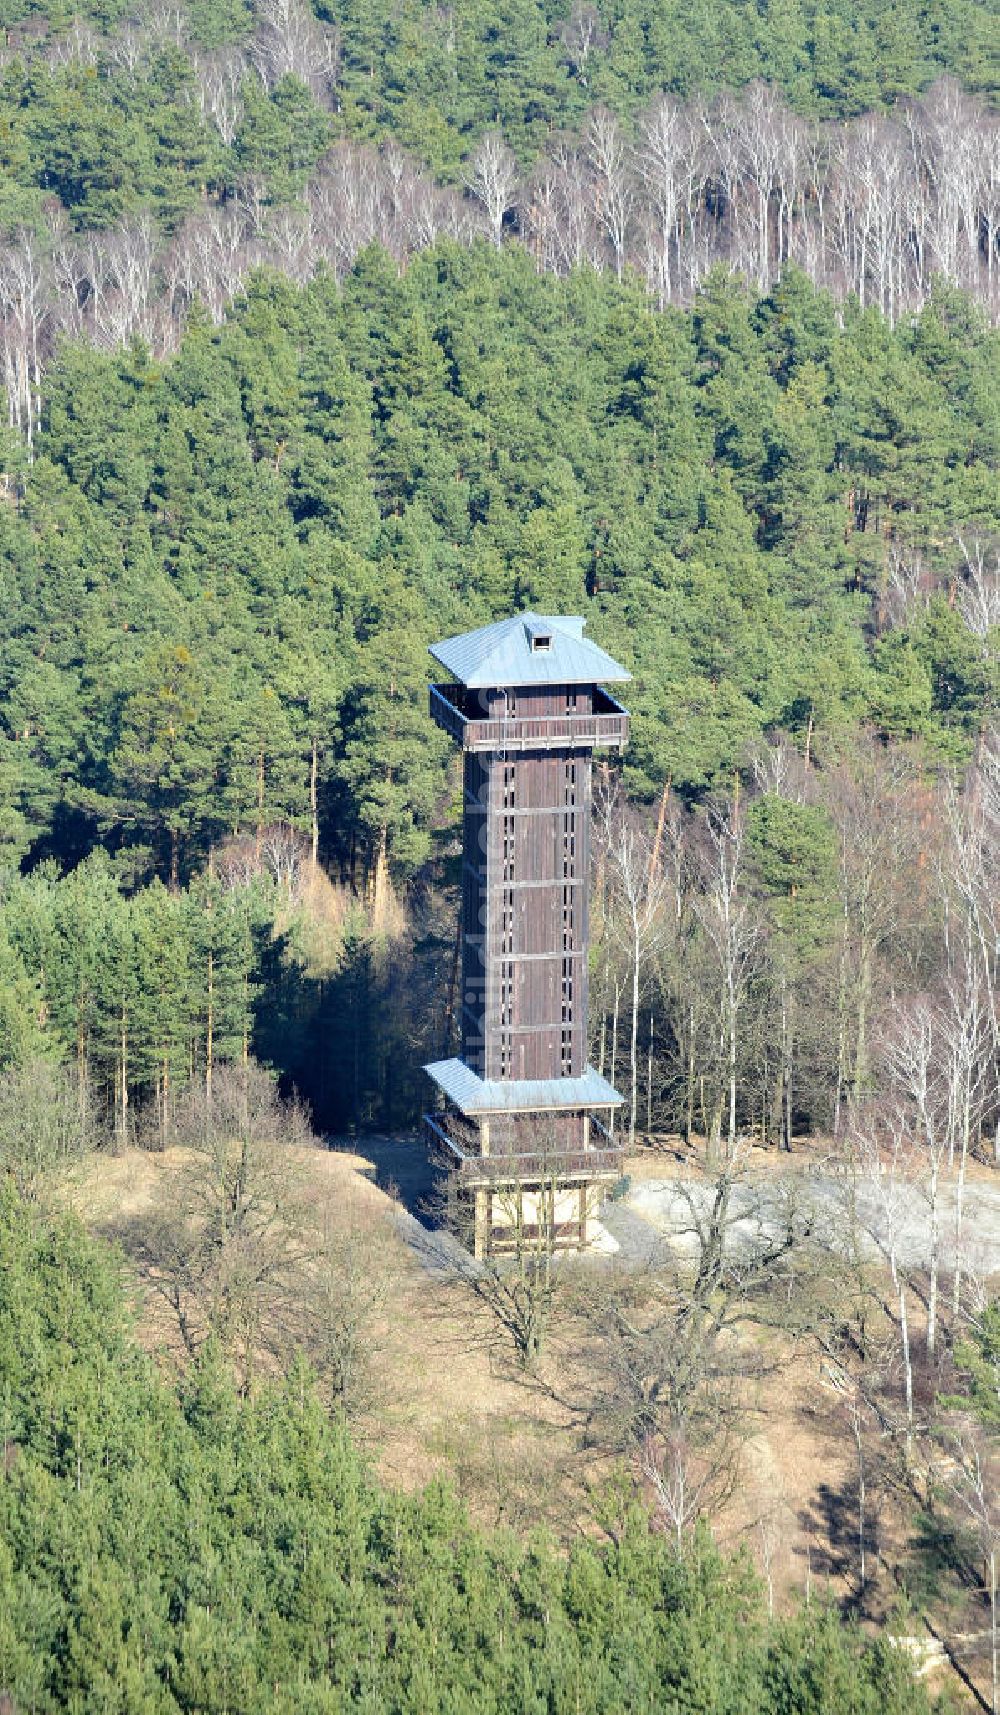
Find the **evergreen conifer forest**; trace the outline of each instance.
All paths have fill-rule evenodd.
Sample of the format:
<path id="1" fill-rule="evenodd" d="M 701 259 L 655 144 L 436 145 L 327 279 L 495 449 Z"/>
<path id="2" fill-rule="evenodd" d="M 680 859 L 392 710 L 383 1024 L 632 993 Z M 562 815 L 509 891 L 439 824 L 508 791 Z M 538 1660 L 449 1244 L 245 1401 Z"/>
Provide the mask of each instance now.
<path id="1" fill-rule="evenodd" d="M 0 1712 L 333 1711 L 856 1712 L 999 1706 L 997 1460 L 1000 1076 L 1000 14 L 990 0 L 493 0 L 397 0 L 141 0 L 3 0 L 0 6 L 0 999 Z M 574 1457 L 592 1458 L 573 1519 L 511 1522 L 488 1483 L 396 1486 L 379 1460 L 391 1424 L 373 1359 L 396 1301 L 342 1225 L 320 1232 L 296 1175 L 320 1139 L 413 1134 L 426 1096 L 422 1064 L 457 1052 L 461 768 L 427 712 L 428 644 L 522 610 L 586 616 L 587 635 L 630 670 L 631 739 L 620 763 L 596 765 L 590 1060 L 621 1092 L 628 1167 L 607 1219 L 622 1255 L 566 1267 L 534 1252 L 474 1277 L 425 1264 L 428 1304 L 474 1303 L 528 1399 L 566 1400 L 561 1364 L 591 1388 L 572 1401 Z M 802 1363 L 835 1400 L 850 1469 L 826 1519 L 826 1587 L 814 1589 L 812 1551 L 777 1590 L 771 1524 L 732 1512 L 746 1484 L 746 1426 Z M 87 1213 L 101 1177 L 147 1156 L 166 1163 L 164 1206 L 102 1223 Z M 658 1163 L 684 1187 L 686 1248 L 636 1248 L 645 1183 Z M 911 1640 L 926 1616 L 958 1672 L 917 1680 Z"/>

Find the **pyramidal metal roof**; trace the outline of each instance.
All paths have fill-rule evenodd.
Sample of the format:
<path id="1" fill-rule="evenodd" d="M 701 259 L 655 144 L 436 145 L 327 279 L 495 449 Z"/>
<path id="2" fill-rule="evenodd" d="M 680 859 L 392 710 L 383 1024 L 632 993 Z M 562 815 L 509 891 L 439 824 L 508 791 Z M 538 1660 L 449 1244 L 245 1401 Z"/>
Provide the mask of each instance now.
<path id="1" fill-rule="evenodd" d="M 463 1114 L 535 1113 L 542 1108 L 616 1108 L 623 1099 L 608 1081 L 590 1065 L 581 1078 L 480 1078 L 464 1060 L 435 1060 L 425 1071 Z"/>
<path id="2" fill-rule="evenodd" d="M 583 636 L 585 618 L 578 616 L 547 616 L 526 612 L 432 645 L 429 652 L 457 681 L 470 688 L 516 687 L 538 684 L 566 684 L 626 682 L 632 675 L 601 648 Z"/>

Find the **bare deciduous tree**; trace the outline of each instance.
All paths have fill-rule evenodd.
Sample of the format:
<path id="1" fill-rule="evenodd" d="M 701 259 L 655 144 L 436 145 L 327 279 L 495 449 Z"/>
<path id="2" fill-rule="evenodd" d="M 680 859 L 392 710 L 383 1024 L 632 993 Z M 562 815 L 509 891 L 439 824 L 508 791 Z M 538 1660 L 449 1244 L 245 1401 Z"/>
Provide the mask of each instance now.
<path id="1" fill-rule="evenodd" d="M 594 180 L 594 203 L 597 220 L 610 242 L 616 276 L 623 278 L 627 247 L 636 195 L 636 185 L 632 153 L 620 122 L 607 108 L 598 105 L 590 112 L 585 133 L 585 146 Z"/>
<path id="2" fill-rule="evenodd" d="M 294 76 L 309 86 L 319 99 L 328 99 L 335 85 L 339 66 L 339 44 L 336 31 L 320 22 L 311 8 L 301 0 L 258 0 L 258 29 L 251 45 L 251 54 L 264 82 L 271 88 L 287 75 Z"/>
<path id="3" fill-rule="evenodd" d="M 308 1348 L 337 1405 L 351 1418 L 369 1410 L 375 1402 L 377 1386 L 378 1327 L 384 1316 L 398 1265 L 391 1234 L 380 1217 L 357 1194 L 338 1197 L 336 1209 L 323 1212 L 322 1230 L 305 1289 L 305 1331 Z"/>
<path id="4" fill-rule="evenodd" d="M 560 1286 L 556 1261 L 556 1206 L 559 1195 L 558 1173 L 553 1172 L 530 1184 L 507 1182 L 497 1194 L 509 1236 L 504 1251 L 488 1255 L 474 1275 L 474 1290 L 512 1340 L 519 1364 L 528 1372 L 536 1366 L 550 1333 Z"/>
<path id="5" fill-rule="evenodd" d="M 192 1084 L 176 1106 L 175 1139 L 185 1145 L 190 1155 L 173 1173 L 170 1191 L 159 1211 L 134 1223 L 124 1237 L 140 1260 L 146 1280 L 170 1305 L 187 1351 L 193 1355 L 211 1335 L 232 1358 L 245 1390 L 251 1388 L 262 1353 L 287 1354 L 300 1327 L 306 1266 L 317 1254 L 313 1199 L 306 1176 L 289 1146 L 315 1142 L 302 1111 L 278 1102 L 270 1076 L 251 1062 L 245 1066 L 216 1068 L 211 1098 Z"/>
<path id="6" fill-rule="evenodd" d="M 222 844 L 213 855 L 214 870 L 227 887 L 244 887 L 260 877 L 267 877 L 293 901 L 299 898 L 312 859 L 309 837 L 287 821 L 263 824 L 259 833 L 233 836 Z"/>
<path id="7" fill-rule="evenodd" d="M 921 996 L 901 1013 L 888 1035 L 885 1053 L 887 1080 L 897 1107 L 897 1125 L 909 1132 L 915 1159 L 921 1163 L 920 1182 L 928 1203 L 929 1219 L 928 1263 L 929 1279 L 926 1336 L 927 1357 L 932 1358 L 937 1347 L 938 1295 L 941 1248 L 940 1189 L 949 1149 L 949 1103 L 944 1068 L 945 1061 L 942 1022 L 937 1007 Z"/>
<path id="8" fill-rule="evenodd" d="M 958 606 L 966 625 L 986 645 L 991 633 L 1000 627 L 1000 543 L 986 541 L 970 534 L 967 540 L 960 534 L 957 541 L 964 561 L 964 574 L 958 586 Z"/>
<path id="9" fill-rule="evenodd" d="M 587 64 L 591 53 L 607 46 L 608 36 L 597 10 L 585 0 L 574 0 L 569 16 L 560 28 L 559 33 L 564 46 L 566 62 L 572 73 L 583 87 L 588 85 Z"/>
<path id="10" fill-rule="evenodd" d="M 0 1173 L 9 1179 L 27 1201 L 38 1202 L 61 1184 L 69 1173 L 102 1138 L 86 1084 L 80 1082 L 69 1069 L 43 1059 L 0 1072 Z"/>
<path id="11" fill-rule="evenodd" d="M 684 110 L 670 97 L 663 95 L 656 99 L 640 122 L 638 162 L 644 189 L 655 213 L 655 276 L 661 304 L 669 302 L 674 295 L 676 261 L 683 239 L 685 221 L 691 219 L 695 184 L 698 176 L 698 135 Z"/>
<path id="12" fill-rule="evenodd" d="M 592 1430 L 599 1439 L 631 1456 L 662 1520 L 679 1546 L 697 1518 L 710 1516 L 730 1495 L 738 1478 L 740 1450 L 749 1432 L 756 1362 L 733 1336 L 741 1326 L 758 1322 L 774 1325 L 791 1301 L 787 1283 L 807 1262 L 811 1217 L 793 1182 L 757 1184 L 748 1173 L 749 1151 L 742 1147 L 722 1164 L 713 1181 L 679 1187 L 672 1225 L 675 1260 L 612 1277 L 604 1294 L 591 1301 L 589 1313 L 604 1341 L 602 1365 L 608 1380 L 592 1411 Z"/>
<path id="13" fill-rule="evenodd" d="M 597 800 L 601 866 L 607 882 L 604 911 L 606 930 L 619 947 L 627 964 L 630 994 L 628 1142 L 634 1147 L 638 1112 L 639 1072 L 638 1036 L 640 1001 L 648 976 L 647 967 L 667 936 L 666 909 L 669 885 L 652 842 L 629 809 L 621 792 L 603 792 Z"/>
<path id="14" fill-rule="evenodd" d="M 851 1209 L 888 1260 L 893 1288 L 896 1294 L 906 1413 L 905 1452 L 910 1457 L 915 1427 L 913 1376 L 908 1304 L 910 1249 L 912 1241 L 914 1183 L 918 1172 L 914 1147 L 904 1111 L 891 1103 L 869 1103 L 854 1112 L 851 1137 L 857 1181 Z"/>
<path id="15" fill-rule="evenodd" d="M 10 425 L 20 430 L 30 452 L 41 413 L 42 362 L 45 332 L 51 316 L 49 270 L 44 252 L 34 235 L 24 232 L 8 247 L 0 252 L 0 342 Z"/>
<path id="16" fill-rule="evenodd" d="M 244 56 L 236 49 L 231 48 L 193 57 L 198 104 L 202 117 L 212 123 L 226 148 L 232 145 L 239 129 L 245 107 L 243 89 L 248 69 Z"/>
<path id="17" fill-rule="evenodd" d="M 834 1116 L 835 1131 L 839 1128 L 845 1091 L 860 1099 L 871 1086 L 871 1019 L 879 998 L 880 962 L 890 945 L 904 939 L 907 914 L 917 903 L 904 881 L 915 846 L 917 831 L 912 762 L 903 751 L 886 753 L 871 743 L 859 747 L 853 761 L 831 772 L 826 798 L 839 838 L 842 935 L 838 992 L 838 1064 Z"/>
<path id="18" fill-rule="evenodd" d="M 487 1306 L 497 1326 L 511 1342 L 519 1365 L 528 1372 L 536 1366 L 564 1301 L 572 1269 L 572 1251 L 587 1241 L 586 1225 L 597 1199 L 580 1186 L 566 1186 L 566 1144 L 545 1119 L 505 1127 L 499 1115 L 491 1123 L 489 1152 L 481 1172 L 447 1174 L 435 1202 L 443 1225 L 461 1242 L 462 1253 L 451 1257 L 456 1278 Z"/>
<path id="19" fill-rule="evenodd" d="M 968 1424 L 962 1431 L 946 1438 L 946 1458 L 941 1461 L 939 1480 L 959 1517 L 971 1530 L 976 1549 L 985 1566 L 990 1618 L 991 1690 L 990 1707 L 993 1715 L 1000 1715 L 1000 1626 L 998 1620 L 998 1583 L 1000 1576 L 1000 1457 L 996 1446 L 977 1425 Z"/>
<path id="20" fill-rule="evenodd" d="M 514 202 L 518 181 L 518 168 L 514 155 L 497 132 L 487 132 L 481 139 L 466 164 L 465 183 L 472 194 L 483 207 L 491 240 L 498 248 L 502 241 L 504 217 Z"/>
<path id="21" fill-rule="evenodd" d="M 703 888 L 697 907 L 700 921 L 713 950 L 718 978 L 720 1030 L 727 1096 L 727 1153 L 734 1157 L 737 1143 L 737 1099 L 740 1032 L 744 1008 L 761 944 L 762 928 L 746 883 L 745 868 L 745 817 L 738 802 L 711 807 L 706 823 L 707 843 L 703 860 Z"/>

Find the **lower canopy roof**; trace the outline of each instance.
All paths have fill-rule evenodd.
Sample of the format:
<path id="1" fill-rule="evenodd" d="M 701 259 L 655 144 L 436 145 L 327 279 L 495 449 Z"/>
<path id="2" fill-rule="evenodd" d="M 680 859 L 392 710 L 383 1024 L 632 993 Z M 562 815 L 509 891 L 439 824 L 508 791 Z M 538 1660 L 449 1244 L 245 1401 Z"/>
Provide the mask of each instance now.
<path id="1" fill-rule="evenodd" d="M 536 1080 L 483 1080 L 458 1058 L 427 1064 L 424 1069 L 449 1100 L 466 1115 L 479 1114 L 608 1108 L 620 1105 L 623 1099 L 608 1081 L 589 1066 L 583 1076 Z"/>

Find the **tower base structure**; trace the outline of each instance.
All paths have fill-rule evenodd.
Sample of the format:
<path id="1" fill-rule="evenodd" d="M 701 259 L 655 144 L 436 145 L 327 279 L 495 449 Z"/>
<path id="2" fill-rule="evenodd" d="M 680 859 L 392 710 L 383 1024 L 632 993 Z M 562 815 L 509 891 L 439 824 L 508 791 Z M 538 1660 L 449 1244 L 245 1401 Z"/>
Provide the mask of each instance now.
<path id="1" fill-rule="evenodd" d="M 443 1109 L 423 1120 L 428 1144 L 447 1175 L 449 1224 L 479 1260 L 542 1241 L 551 1249 L 582 1249 L 592 1240 L 598 1208 L 623 1171 L 624 1148 L 613 1132 L 613 1115 L 622 1098 L 592 1067 L 581 1078 L 488 1081 L 478 1078 L 461 1060 L 449 1060 L 426 1067 L 444 1099 Z"/>

